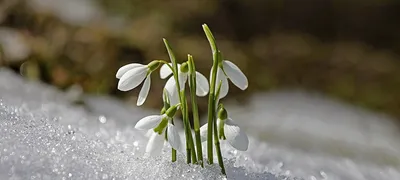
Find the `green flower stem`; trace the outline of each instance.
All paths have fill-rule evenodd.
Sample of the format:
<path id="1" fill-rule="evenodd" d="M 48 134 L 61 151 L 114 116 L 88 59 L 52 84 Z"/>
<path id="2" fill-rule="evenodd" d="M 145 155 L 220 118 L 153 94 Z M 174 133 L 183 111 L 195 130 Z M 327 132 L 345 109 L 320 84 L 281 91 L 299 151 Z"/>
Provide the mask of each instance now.
<path id="1" fill-rule="evenodd" d="M 163 92 L 164 105 L 162 109 L 160 114 L 162 114 L 166 113 L 167 109 L 169 109 L 170 105 L 170 101 L 166 91 L 165 88 Z M 176 151 L 173 147 L 171 153 L 171 161 L 174 162 L 176 161 Z M 167 133 L 168 129 L 167 127 L 165 134 L 165 139 L 168 140 Z M 171 118 L 171 119 L 171 124 L 175 125 L 174 124 L 173 118 Z M 171 67 L 170 67 L 171 69 L 173 68 Z"/>
<path id="2" fill-rule="evenodd" d="M 188 54 L 189 73 L 190 71 L 189 81 L 191 97 L 192 108 L 193 114 L 194 127 L 195 135 L 195 139 L 197 154 L 198 161 L 201 166 L 204 167 L 203 162 L 203 157 L 201 140 L 200 131 L 200 125 L 198 109 L 197 103 L 196 92 L 196 74 L 194 61 L 192 56 Z"/>
<path id="3" fill-rule="evenodd" d="M 184 90 L 183 91 L 179 93 L 179 98 L 182 105 L 181 110 L 183 116 L 183 120 L 185 132 L 186 141 L 187 157 L 187 163 L 191 163 L 191 159 L 195 164 L 197 162 L 195 149 L 194 147 L 190 124 L 188 116 L 188 108 Z M 178 74 L 179 70 L 176 61 L 175 55 L 174 55 L 172 50 L 166 39 L 163 39 L 164 43 L 166 47 L 172 63 L 173 73 L 174 78 L 176 83 L 177 88 L 180 92 L 180 87 Z"/>
<path id="4" fill-rule="evenodd" d="M 188 133 L 187 122 L 185 119 L 185 117 L 183 121 L 185 135 L 186 139 L 186 151 L 187 155 L 186 156 L 187 162 L 188 164 L 192 162 L 191 159 L 191 155 L 190 142 L 188 138 L 188 134 L 191 132 Z M 185 107 L 180 107 L 183 108 Z M 184 118 L 184 115 L 183 116 Z"/>
<path id="5" fill-rule="evenodd" d="M 187 128 L 185 129 L 187 130 L 186 143 L 189 148 L 190 151 L 189 151 L 192 161 L 193 164 L 197 163 L 196 153 L 193 141 L 192 133 L 191 132 L 191 126 L 189 120 L 188 106 L 184 90 L 182 90 L 181 93 L 182 101 L 186 103 L 182 106 L 183 114 L 183 120 L 185 123 Z"/>
<path id="6" fill-rule="evenodd" d="M 176 149 L 172 148 L 172 155 L 171 153 L 172 162 L 175 162 L 176 160 Z M 174 126 L 174 122 L 173 119 L 171 119 L 171 122 Z"/>
<path id="7" fill-rule="evenodd" d="M 179 70 L 177 65 L 176 58 L 168 42 L 164 37 L 163 40 L 164 43 L 170 58 L 172 64 L 172 68 L 173 74 L 176 84 L 178 90 L 179 92 L 181 88 L 180 87 L 178 73 Z M 184 118 L 183 123 L 185 131 L 186 142 L 187 158 L 187 163 L 191 163 L 191 151 L 190 147 L 189 134 L 191 138 L 191 133 L 188 124 L 188 120 L 185 121 L 185 118 Z M 185 94 L 182 95 L 182 94 L 178 92 L 181 105 L 181 110 L 183 117 L 185 117 L 185 107 L 186 103 L 184 100 L 184 96 Z"/>
<path id="8" fill-rule="evenodd" d="M 218 161 L 219 165 L 220 165 L 222 174 L 226 175 L 223 159 L 220 146 L 218 130 L 217 129 L 217 121 L 218 120 L 214 119 L 213 124 L 215 128 L 214 129 L 214 137 L 216 149 Z M 221 88 L 222 82 L 221 80 L 218 84 L 218 88 L 216 93 L 215 106 L 216 107 L 217 107 L 217 100 L 219 96 Z M 216 114 L 217 108 L 216 109 L 215 107 L 214 113 Z M 221 133 L 223 133 L 222 131 Z"/>
<path id="9" fill-rule="evenodd" d="M 217 128 L 214 128 L 214 136 L 215 144 L 217 155 L 219 166 L 220 164 L 222 174 L 226 175 L 224 164 L 221 151 L 220 146 L 220 144 L 218 136 L 218 132 Z M 214 127 L 217 127 L 217 123 L 215 119 L 214 122 Z"/>
<path id="10" fill-rule="evenodd" d="M 215 91 L 216 77 L 217 73 L 219 52 L 217 47 L 216 44 L 215 39 L 211 32 L 210 28 L 205 24 L 202 25 L 203 29 L 210 44 L 213 56 L 213 63 L 211 75 L 210 90 L 209 94 L 208 107 L 208 122 L 207 143 L 208 164 L 213 164 L 213 141 L 212 137 L 213 129 L 213 121 L 215 117 L 215 99 L 214 95 Z"/>

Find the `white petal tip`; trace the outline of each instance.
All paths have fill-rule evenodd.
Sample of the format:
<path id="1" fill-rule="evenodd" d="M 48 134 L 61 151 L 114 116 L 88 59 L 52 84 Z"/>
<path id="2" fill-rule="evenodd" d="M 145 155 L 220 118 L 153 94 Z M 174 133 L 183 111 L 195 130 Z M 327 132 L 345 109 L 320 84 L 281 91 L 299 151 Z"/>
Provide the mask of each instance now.
<path id="1" fill-rule="evenodd" d="M 168 142 L 171 146 L 173 148 L 180 152 L 182 151 L 182 145 L 180 137 L 178 132 L 174 125 L 173 125 L 169 123 L 167 132 Z"/>
<path id="2" fill-rule="evenodd" d="M 241 130 L 241 128 L 230 119 L 226 119 L 228 120 L 225 120 L 225 124 L 224 129 L 225 135 L 227 139 L 226 139 L 229 143 L 232 146 L 236 149 L 240 151 L 247 151 L 249 143 L 248 137 L 247 136 L 243 130 Z"/>
<path id="3" fill-rule="evenodd" d="M 163 115 L 152 115 L 143 118 L 136 123 L 135 128 L 139 130 L 148 130 L 156 127 L 161 121 L 164 117 Z"/>
<path id="4" fill-rule="evenodd" d="M 207 141 L 207 135 L 208 127 L 208 123 L 207 123 L 203 125 L 200 129 L 201 142 L 203 142 Z"/>
<path id="5" fill-rule="evenodd" d="M 240 70 L 238 66 L 231 62 L 224 59 L 223 64 L 224 71 L 234 85 L 238 87 L 239 89 L 244 90 L 248 87 L 248 80 L 244 73 Z"/>
<path id="6" fill-rule="evenodd" d="M 243 140 L 244 141 L 233 143 L 230 144 L 236 149 L 240 151 L 246 151 L 248 150 L 249 142 L 247 138 L 247 135 L 245 140 L 244 138 Z"/>
<path id="7" fill-rule="evenodd" d="M 196 95 L 202 97 L 202 96 L 206 96 L 208 94 L 209 90 L 209 86 L 207 78 L 205 76 L 198 72 L 196 72 Z"/>
<path id="8" fill-rule="evenodd" d="M 160 77 L 161 79 L 165 79 L 170 75 L 172 74 L 172 71 L 167 64 L 163 64 L 160 69 Z M 172 65 L 170 62 L 169 65 Z"/>
<path id="9" fill-rule="evenodd" d="M 137 106 L 139 106 L 143 105 L 145 101 L 147 98 L 150 88 L 151 80 L 150 75 L 148 75 L 144 82 L 138 97 L 137 104 Z"/>
<path id="10" fill-rule="evenodd" d="M 145 150 L 146 154 L 146 156 L 160 156 L 162 151 L 162 149 L 164 145 L 164 136 L 153 132 L 150 138 L 149 139 L 148 143 Z"/>

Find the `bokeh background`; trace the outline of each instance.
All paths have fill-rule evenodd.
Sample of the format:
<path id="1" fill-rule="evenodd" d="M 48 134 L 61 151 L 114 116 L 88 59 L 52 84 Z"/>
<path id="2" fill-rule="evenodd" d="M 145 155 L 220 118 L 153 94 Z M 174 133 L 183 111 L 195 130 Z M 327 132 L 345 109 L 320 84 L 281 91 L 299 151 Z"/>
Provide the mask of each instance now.
<path id="1" fill-rule="evenodd" d="M 183 61 L 188 53 L 194 56 L 198 70 L 207 75 L 211 64 L 211 52 L 201 27 L 202 23 L 207 23 L 214 33 L 225 58 L 237 64 L 249 78 L 250 84 L 249 89 L 243 92 L 233 87 L 228 97 L 246 103 L 246 98 L 254 92 L 281 89 L 304 89 L 321 93 L 349 103 L 400 118 L 400 1 L 394 0 L 301 0 L 219 0 L 167 0 L 163 1 L 123 0 L 0 0 L 0 38 L 1 52 L 0 65 L 9 67 L 34 81 L 42 81 L 67 91 L 81 92 L 97 94 L 109 94 L 135 103 L 139 89 L 126 93 L 116 90 L 117 80 L 114 75 L 120 66 L 134 62 L 147 63 L 155 59 L 169 59 L 162 42 L 162 37 L 168 39 L 178 57 Z M 161 107 L 161 93 L 164 83 L 158 78 L 152 78 L 151 94 L 145 106 L 153 108 Z M 201 101 L 201 112 L 205 112 L 206 98 Z"/>

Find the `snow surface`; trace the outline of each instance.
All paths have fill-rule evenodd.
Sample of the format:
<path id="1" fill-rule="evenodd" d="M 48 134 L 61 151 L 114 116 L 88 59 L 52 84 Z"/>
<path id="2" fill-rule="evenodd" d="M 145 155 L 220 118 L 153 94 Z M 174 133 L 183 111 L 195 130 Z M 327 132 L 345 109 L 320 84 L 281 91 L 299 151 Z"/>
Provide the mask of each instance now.
<path id="1" fill-rule="evenodd" d="M 136 121 L 143 117 L 156 112 L 149 111 L 137 108 L 127 108 L 123 103 L 113 99 L 104 97 L 98 98 L 93 97 L 88 101 L 91 106 L 85 108 L 71 106 L 67 97 L 53 88 L 40 84 L 26 81 L 7 70 L 1 69 L 0 74 L 0 179 L 134 179 L 225 179 L 220 174 L 219 165 L 209 166 L 204 169 L 197 166 L 190 166 L 185 163 L 181 154 L 178 158 L 179 163 L 170 163 L 170 148 L 164 147 L 164 156 L 159 158 L 143 158 L 143 153 L 147 140 L 143 132 L 137 131 L 133 127 Z M 224 153 L 235 154 L 235 158 L 226 159 L 227 172 L 230 179 L 268 179 L 275 180 L 279 176 L 264 171 L 264 166 L 250 167 L 241 167 L 247 163 L 254 165 L 246 154 L 239 153 L 229 148 Z M 105 111 L 102 113 L 92 113 L 92 112 Z"/>
<path id="2" fill-rule="evenodd" d="M 73 105 L 67 95 L 49 86 L 24 80 L 6 69 L 0 69 L 0 179 L 177 179 L 225 179 L 220 175 L 218 165 L 208 166 L 204 169 L 186 164 L 181 154 L 177 163 L 170 163 L 170 149 L 166 144 L 161 158 L 144 158 L 143 153 L 147 140 L 143 132 L 135 130 L 133 126 L 140 118 L 159 112 L 125 105 L 120 101 L 109 97 L 85 96 L 86 107 Z M 257 95 L 247 107 L 232 104 L 227 107 L 233 119 L 245 128 L 250 136 L 250 146 L 248 152 L 240 152 L 223 143 L 222 147 L 229 179 L 263 179 L 270 180 L 293 179 L 320 179 L 369 180 L 400 179 L 398 144 L 394 126 L 386 122 L 389 118 L 363 112 L 350 107 L 325 101 L 320 98 L 297 93 L 280 93 L 271 95 Z"/>

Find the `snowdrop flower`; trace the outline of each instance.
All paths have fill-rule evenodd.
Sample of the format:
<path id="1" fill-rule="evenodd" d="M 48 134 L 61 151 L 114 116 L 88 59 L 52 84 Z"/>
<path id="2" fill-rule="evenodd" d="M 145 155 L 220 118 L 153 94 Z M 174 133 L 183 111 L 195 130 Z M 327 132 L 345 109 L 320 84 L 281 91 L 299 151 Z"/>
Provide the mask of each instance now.
<path id="1" fill-rule="evenodd" d="M 159 115 L 151 115 L 143 118 L 136 123 L 135 128 L 141 130 L 149 130 L 146 135 L 150 136 L 149 140 L 147 144 L 145 152 L 152 156 L 156 156 L 160 155 L 164 144 L 165 137 L 167 137 L 167 141 L 171 146 L 173 148 L 181 152 L 182 146 L 181 139 L 178 131 L 175 126 L 171 122 L 171 120 L 174 115 L 176 111 L 178 106 L 173 106 L 167 110 L 165 114 Z"/>
<path id="2" fill-rule="evenodd" d="M 137 101 L 137 105 L 140 106 L 144 103 L 148 95 L 150 88 L 151 81 L 150 76 L 150 75 L 153 71 L 159 67 L 160 63 L 159 61 L 153 61 L 147 65 L 136 63 L 126 64 L 128 65 L 123 66 L 117 71 L 116 76 L 119 80 L 118 85 L 118 89 L 122 91 L 128 91 L 135 88 L 144 81 L 143 85 L 139 94 L 138 100 Z"/>
<path id="3" fill-rule="evenodd" d="M 220 99 L 226 96 L 227 95 L 229 90 L 228 79 L 236 86 L 242 90 L 243 90 L 247 89 L 248 85 L 248 80 L 244 73 L 239 69 L 240 68 L 230 61 L 226 60 L 224 60 L 219 64 L 216 77 L 216 86 L 217 88 L 219 84 L 221 81 L 221 88 L 219 98 Z M 212 77 L 212 73 L 211 72 L 210 77 Z"/>
<path id="4" fill-rule="evenodd" d="M 209 90 L 209 86 L 208 81 L 206 77 L 200 73 L 196 71 L 196 95 L 199 96 L 205 96 L 208 94 Z M 165 86 L 165 88 L 169 93 L 171 97 L 171 104 L 173 105 L 179 103 L 179 95 L 177 89 L 175 80 L 173 76 L 171 76 L 168 80 Z M 188 64 L 186 63 L 181 64 L 178 64 L 178 78 L 181 90 L 183 90 L 185 87 L 186 82 L 189 76 Z M 172 74 L 172 70 L 169 68 L 167 64 L 163 64 L 160 69 L 160 78 L 165 79 Z M 171 65 L 171 63 L 168 64 Z"/>
<path id="5" fill-rule="evenodd" d="M 217 127 L 220 141 L 221 140 L 226 140 L 231 146 L 240 151 L 245 151 L 248 149 L 249 141 L 247 136 L 243 130 L 230 118 L 227 115 L 226 111 L 223 107 L 219 110 L 217 122 Z M 206 141 L 207 140 L 207 136 L 208 124 L 204 124 L 200 129 L 200 133 L 202 142 Z"/>

